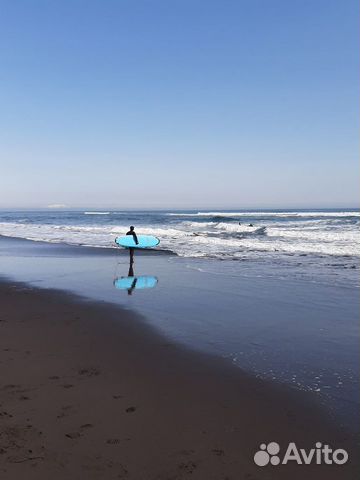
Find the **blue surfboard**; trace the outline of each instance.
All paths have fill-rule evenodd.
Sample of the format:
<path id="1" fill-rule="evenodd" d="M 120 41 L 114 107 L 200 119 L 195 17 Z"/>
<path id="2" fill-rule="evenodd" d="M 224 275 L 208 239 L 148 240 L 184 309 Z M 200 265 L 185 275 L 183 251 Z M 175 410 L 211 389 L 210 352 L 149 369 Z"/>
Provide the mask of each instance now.
<path id="1" fill-rule="evenodd" d="M 153 276 L 140 276 L 136 277 L 136 276 L 132 277 L 126 276 L 128 277 L 119 277 L 114 280 L 114 286 L 119 289 L 124 289 L 128 290 L 133 289 L 142 289 L 153 288 L 157 285 L 158 281 L 157 277 Z"/>
<path id="2" fill-rule="evenodd" d="M 128 235 L 116 238 L 115 241 L 116 244 L 125 248 L 149 248 L 157 246 L 161 242 L 158 238 L 154 236 L 142 235 L 137 235 L 137 237 L 139 244 L 136 244 L 132 235 Z"/>

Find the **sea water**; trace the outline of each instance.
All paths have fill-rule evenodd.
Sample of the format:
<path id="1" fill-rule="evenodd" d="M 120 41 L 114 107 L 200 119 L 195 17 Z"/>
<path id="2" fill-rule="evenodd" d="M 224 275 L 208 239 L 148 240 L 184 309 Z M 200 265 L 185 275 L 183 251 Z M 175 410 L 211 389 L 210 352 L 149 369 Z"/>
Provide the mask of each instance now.
<path id="1" fill-rule="evenodd" d="M 226 269 L 234 274 L 241 268 L 242 275 L 248 269 L 254 270 L 266 264 L 277 265 L 279 275 L 293 275 L 307 277 L 314 281 L 351 285 L 359 285 L 358 271 L 360 251 L 360 211 L 353 209 L 273 210 L 181 211 L 63 210 L 48 209 L 35 211 L 0 211 L 0 235 L 49 242 L 107 248 L 116 248 L 114 237 L 125 234 L 130 224 L 134 225 L 138 234 L 155 235 L 162 240 L 159 248 L 182 257 L 235 261 L 231 265 L 227 264 Z M 209 267 L 218 273 L 219 269 L 216 263 Z"/>

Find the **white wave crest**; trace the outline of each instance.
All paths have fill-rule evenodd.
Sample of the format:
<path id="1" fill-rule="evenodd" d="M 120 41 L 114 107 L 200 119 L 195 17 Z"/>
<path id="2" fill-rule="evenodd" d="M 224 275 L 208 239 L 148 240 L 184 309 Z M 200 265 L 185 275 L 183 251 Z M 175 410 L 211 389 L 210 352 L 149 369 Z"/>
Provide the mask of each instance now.
<path id="1" fill-rule="evenodd" d="M 105 212 L 91 211 L 87 211 L 83 213 L 86 215 L 110 215 L 110 212 Z"/>
<path id="2" fill-rule="evenodd" d="M 303 211 L 299 212 L 291 211 L 283 212 L 261 211 L 239 211 L 233 212 L 229 211 L 221 212 L 214 211 L 210 212 L 184 213 L 178 213 L 174 212 L 165 214 L 168 216 L 187 217 L 195 217 L 199 216 L 204 217 L 241 217 L 245 216 L 256 217 L 256 216 L 263 217 L 267 216 L 272 217 L 360 217 L 360 211 L 355 210 L 351 211 L 327 212 L 319 212 L 313 211 L 305 212 Z"/>
<path id="3" fill-rule="evenodd" d="M 245 224 L 240 225 L 236 222 L 198 222 L 194 221 L 164 222 L 152 225 L 137 226 L 136 230 L 137 234 L 153 235 L 161 238 L 161 247 L 171 250 L 180 255 L 185 256 L 238 257 L 250 252 L 263 252 L 304 253 L 326 255 L 338 255 L 359 256 L 360 233 L 356 225 L 344 222 L 340 225 L 337 220 L 319 220 L 314 217 L 313 221 L 290 221 L 267 222 L 259 220 L 251 227 Z M 98 220 L 93 219 L 85 224 L 69 224 L 29 223 L 28 221 L 0 223 L 0 234 L 5 236 L 25 238 L 32 240 L 102 247 L 109 247 L 114 246 L 114 237 L 125 234 L 128 230 L 128 223 L 117 225 L 112 224 L 100 225 Z"/>

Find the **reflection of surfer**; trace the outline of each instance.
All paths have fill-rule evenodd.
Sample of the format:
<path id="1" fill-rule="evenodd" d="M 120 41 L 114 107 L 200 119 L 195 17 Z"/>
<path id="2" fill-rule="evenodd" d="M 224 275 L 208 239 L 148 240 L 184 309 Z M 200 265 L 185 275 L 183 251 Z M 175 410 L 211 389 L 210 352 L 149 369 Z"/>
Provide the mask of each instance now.
<path id="1" fill-rule="evenodd" d="M 134 277 L 133 263 L 131 262 L 129 266 L 128 277 Z"/>
<path id="2" fill-rule="evenodd" d="M 138 239 L 134 229 L 134 226 L 130 226 L 130 230 L 125 234 L 128 235 L 132 235 L 134 240 L 135 244 L 138 245 Z M 134 248 L 129 247 L 131 248 L 129 248 L 130 259 L 130 263 L 133 263 L 134 261 Z"/>
<path id="3" fill-rule="evenodd" d="M 130 263 L 129 268 L 128 277 L 134 277 L 133 263 L 133 259 L 131 257 L 130 259 Z M 133 290 L 136 288 L 137 278 L 134 278 L 134 279 L 129 289 L 128 290 L 128 295 L 132 295 Z"/>

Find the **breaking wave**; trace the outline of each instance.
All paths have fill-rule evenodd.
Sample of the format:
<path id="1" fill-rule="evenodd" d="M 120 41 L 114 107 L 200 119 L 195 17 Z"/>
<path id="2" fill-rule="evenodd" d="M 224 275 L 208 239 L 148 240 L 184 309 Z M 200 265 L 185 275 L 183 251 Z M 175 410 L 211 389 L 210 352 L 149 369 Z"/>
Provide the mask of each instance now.
<path id="1" fill-rule="evenodd" d="M 122 212 L 92 211 L 78 212 L 6 212 L 0 213 L 0 235 L 23 238 L 40 241 L 99 247 L 115 248 L 114 238 L 127 232 L 129 224 L 135 224 L 138 234 L 155 235 L 161 239 L 161 248 L 185 257 L 197 257 L 245 259 L 261 253 L 261 259 L 275 255 L 278 260 L 281 255 L 318 256 L 359 258 L 359 249 L 360 237 L 359 226 L 360 220 L 358 211 L 350 211 L 242 212 L 148 212 Z"/>

